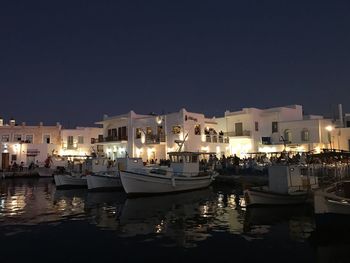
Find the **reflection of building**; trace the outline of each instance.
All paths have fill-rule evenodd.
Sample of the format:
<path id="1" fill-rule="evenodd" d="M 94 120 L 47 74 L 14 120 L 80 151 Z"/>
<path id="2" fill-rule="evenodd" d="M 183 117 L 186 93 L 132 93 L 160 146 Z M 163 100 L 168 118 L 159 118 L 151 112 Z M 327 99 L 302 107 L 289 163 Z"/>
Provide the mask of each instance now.
<path id="1" fill-rule="evenodd" d="M 210 119 L 201 114 L 188 112 L 184 109 L 179 110 L 181 111 L 162 115 L 141 115 L 137 114 L 132 111 L 126 114 L 112 117 L 105 116 L 99 124 L 103 124 L 103 137 L 98 141 L 103 141 L 104 151 L 108 157 L 114 159 L 120 157 L 124 157 L 126 153 L 130 156 L 135 157 L 140 157 L 144 160 L 158 159 L 167 159 L 166 153 L 177 150 L 182 141 L 186 141 L 180 150 L 186 151 L 203 151 L 216 153 L 220 155 L 229 153 L 228 140 L 224 135 L 222 126 L 217 122 L 215 118 Z"/>

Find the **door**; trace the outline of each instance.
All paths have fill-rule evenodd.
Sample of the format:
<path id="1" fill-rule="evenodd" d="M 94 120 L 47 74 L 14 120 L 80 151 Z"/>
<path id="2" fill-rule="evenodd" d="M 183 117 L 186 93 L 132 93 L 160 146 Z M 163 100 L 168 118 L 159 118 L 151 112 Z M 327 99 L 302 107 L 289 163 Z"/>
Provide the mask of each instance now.
<path id="1" fill-rule="evenodd" d="M 2 168 L 3 170 L 8 169 L 9 165 L 9 153 L 2 153 Z"/>

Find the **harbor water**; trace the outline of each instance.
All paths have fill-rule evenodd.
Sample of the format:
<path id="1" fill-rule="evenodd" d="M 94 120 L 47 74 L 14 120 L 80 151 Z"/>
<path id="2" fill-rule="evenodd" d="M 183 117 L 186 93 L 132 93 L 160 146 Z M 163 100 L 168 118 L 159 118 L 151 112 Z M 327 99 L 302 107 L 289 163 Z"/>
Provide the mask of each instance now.
<path id="1" fill-rule="evenodd" d="M 51 178 L 15 178 L 0 180 L 0 232 L 1 262 L 157 262 L 278 262 L 349 262 L 348 252 L 350 248 L 350 234 L 343 231 L 328 233 L 320 233 L 315 226 L 312 206 L 292 206 L 245 208 L 238 188 L 216 185 L 207 189 L 177 194 L 127 199 L 124 192 L 111 192 L 91 193 L 84 189 L 56 190 Z"/>

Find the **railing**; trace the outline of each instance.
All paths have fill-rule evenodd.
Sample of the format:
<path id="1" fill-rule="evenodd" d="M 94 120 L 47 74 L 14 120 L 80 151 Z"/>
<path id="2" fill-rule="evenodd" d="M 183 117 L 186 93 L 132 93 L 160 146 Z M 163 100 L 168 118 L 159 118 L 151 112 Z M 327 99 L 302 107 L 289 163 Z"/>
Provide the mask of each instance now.
<path id="1" fill-rule="evenodd" d="M 128 137 L 126 136 L 110 136 L 103 138 L 103 141 L 102 140 L 98 140 L 98 142 L 111 142 L 123 141 L 127 141 L 128 139 Z"/>
<path id="2" fill-rule="evenodd" d="M 145 143 L 148 144 L 158 144 L 162 142 L 165 142 L 165 135 L 159 135 L 150 134 L 146 135 L 145 139 Z"/>
<path id="3" fill-rule="evenodd" d="M 229 143 L 229 138 L 221 135 L 206 135 L 206 142 L 211 143 Z"/>

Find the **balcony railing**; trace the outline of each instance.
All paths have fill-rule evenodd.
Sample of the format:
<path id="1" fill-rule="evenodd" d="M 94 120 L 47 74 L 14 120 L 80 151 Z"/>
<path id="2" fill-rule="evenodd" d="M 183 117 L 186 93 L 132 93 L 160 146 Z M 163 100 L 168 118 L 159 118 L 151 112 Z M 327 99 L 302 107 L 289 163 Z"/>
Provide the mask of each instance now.
<path id="1" fill-rule="evenodd" d="M 230 137 L 234 137 L 243 136 L 250 137 L 251 135 L 251 131 L 249 130 L 244 130 L 240 132 L 238 132 L 234 131 L 225 133 L 226 136 Z"/>
<path id="2" fill-rule="evenodd" d="M 103 140 L 103 141 L 102 140 L 98 140 L 98 142 L 113 142 L 123 141 L 127 141 L 128 139 L 128 137 L 126 136 L 106 136 L 108 137 L 104 137 Z"/>
<path id="3" fill-rule="evenodd" d="M 145 143 L 148 144 L 158 144 L 162 142 L 165 142 L 165 135 L 159 135 L 150 134 L 146 135 L 145 139 Z"/>
<path id="4" fill-rule="evenodd" d="M 206 135 L 206 142 L 211 143 L 229 143 L 229 138 L 224 136 L 218 135 Z"/>

